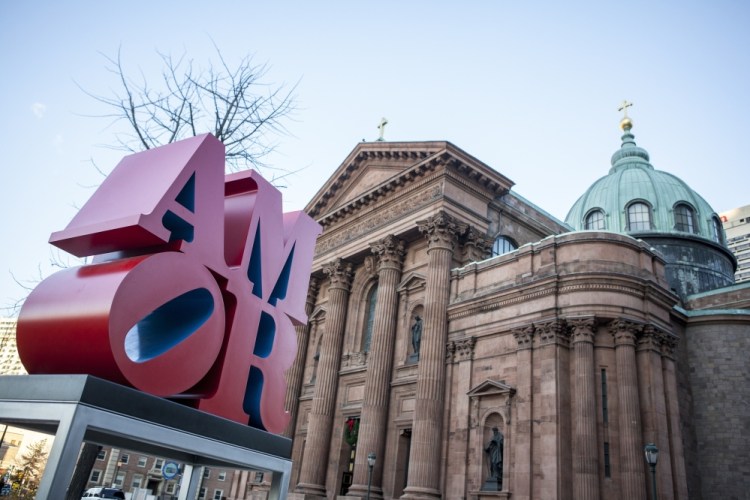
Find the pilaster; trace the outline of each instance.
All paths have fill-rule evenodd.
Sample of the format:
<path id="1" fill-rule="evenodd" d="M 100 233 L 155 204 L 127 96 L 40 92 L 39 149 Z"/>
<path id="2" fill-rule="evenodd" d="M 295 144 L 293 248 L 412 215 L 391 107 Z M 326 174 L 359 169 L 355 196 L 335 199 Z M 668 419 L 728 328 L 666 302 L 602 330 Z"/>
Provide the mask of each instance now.
<path id="1" fill-rule="evenodd" d="M 642 329 L 642 325 L 622 319 L 612 321 L 610 325 L 610 331 L 614 337 L 619 409 L 618 424 L 620 437 L 619 441 L 620 455 L 620 474 L 619 474 L 621 498 L 626 499 L 642 499 L 646 497 L 645 485 L 643 448 L 641 428 L 641 420 L 636 358 L 635 352 L 638 336 Z"/>
<path id="2" fill-rule="evenodd" d="M 567 321 L 571 329 L 571 338 L 573 349 L 574 380 L 573 437 L 573 498 L 583 500 L 592 500 L 599 499 L 599 486 L 597 430 L 596 383 L 594 352 L 594 342 L 596 330 L 596 320 L 592 317 L 584 318 L 568 318 Z"/>

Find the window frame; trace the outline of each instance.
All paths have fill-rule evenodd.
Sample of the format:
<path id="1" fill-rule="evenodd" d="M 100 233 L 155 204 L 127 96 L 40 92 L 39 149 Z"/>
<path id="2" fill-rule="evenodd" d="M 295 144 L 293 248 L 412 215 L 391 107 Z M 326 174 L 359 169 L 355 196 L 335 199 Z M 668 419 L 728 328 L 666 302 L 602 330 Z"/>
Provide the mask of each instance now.
<path id="1" fill-rule="evenodd" d="M 634 200 L 627 204 L 625 208 L 626 222 L 626 227 L 628 232 L 652 231 L 653 227 L 653 210 L 651 204 L 644 200 L 638 199 L 639 200 Z M 647 219 L 643 220 L 634 220 L 636 216 L 641 216 L 645 214 Z M 634 211 L 635 208 L 641 206 L 645 207 L 645 211 Z M 641 226 L 646 223 L 648 227 L 644 229 Z M 634 229 L 634 225 L 639 226 Z"/>
<path id="2" fill-rule="evenodd" d="M 698 232 L 697 219 L 697 213 L 693 206 L 684 201 L 678 201 L 673 207 L 673 211 L 674 227 L 676 231 L 682 232 L 690 234 L 694 234 Z"/>
<path id="3" fill-rule="evenodd" d="M 496 236 L 493 242 L 491 253 L 491 257 L 495 257 L 509 253 L 514 251 L 518 249 L 518 245 L 516 241 L 509 236 L 502 234 Z M 508 248 L 507 250 L 500 252 L 499 250 Z"/>
<path id="4" fill-rule="evenodd" d="M 584 230 L 597 231 L 606 230 L 606 217 L 605 213 L 602 209 L 597 207 L 590 210 L 587 213 L 584 218 Z M 596 215 L 601 216 L 595 221 L 600 223 L 601 227 L 594 228 L 590 227 L 590 220 Z"/>
<path id="5" fill-rule="evenodd" d="M 369 352 L 371 344 L 375 318 L 375 311 L 377 303 L 378 282 L 376 280 L 369 289 L 366 294 L 364 303 L 365 307 L 365 311 L 363 324 L 361 348 L 361 352 Z"/>

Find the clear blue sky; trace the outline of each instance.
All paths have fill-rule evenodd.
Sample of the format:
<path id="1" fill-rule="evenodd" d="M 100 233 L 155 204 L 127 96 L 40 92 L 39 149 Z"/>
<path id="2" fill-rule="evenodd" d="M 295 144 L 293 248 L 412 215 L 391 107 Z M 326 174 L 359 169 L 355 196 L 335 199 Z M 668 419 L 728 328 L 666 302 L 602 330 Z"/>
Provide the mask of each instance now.
<path id="1" fill-rule="evenodd" d="M 625 98 L 635 103 L 631 110 L 637 143 L 648 150 L 655 168 L 679 175 L 719 212 L 748 203 L 747 123 L 750 118 L 750 3 L 743 0 L 639 2 L 466 1 L 216 2 L 132 0 L 127 2 L 0 0 L 0 92 L 2 163 L 0 203 L 4 241 L 0 248 L 0 307 L 26 294 L 10 276 L 25 280 L 49 271 L 49 233 L 63 228 L 102 178 L 88 162 L 92 157 L 103 170 L 110 170 L 122 155 L 100 146 L 113 143 L 113 129 L 104 121 L 84 116 L 104 111 L 78 88 L 77 83 L 94 93 L 105 94 L 116 84 L 100 53 L 114 55 L 120 47 L 126 67 L 149 78 L 159 77 L 156 50 L 203 60 L 213 55 L 212 38 L 231 62 L 247 54 L 272 65 L 267 81 L 298 85 L 299 110 L 288 126 L 293 136 L 279 138 L 278 153 L 268 160 L 276 167 L 304 171 L 290 179 L 284 196 L 288 210 L 301 209 L 359 141 L 376 139 L 379 119 L 387 116 L 386 140 L 449 140 L 513 180 L 516 191 L 561 219 L 578 196 L 609 169 L 609 158 L 620 143 L 618 104 Z"/>

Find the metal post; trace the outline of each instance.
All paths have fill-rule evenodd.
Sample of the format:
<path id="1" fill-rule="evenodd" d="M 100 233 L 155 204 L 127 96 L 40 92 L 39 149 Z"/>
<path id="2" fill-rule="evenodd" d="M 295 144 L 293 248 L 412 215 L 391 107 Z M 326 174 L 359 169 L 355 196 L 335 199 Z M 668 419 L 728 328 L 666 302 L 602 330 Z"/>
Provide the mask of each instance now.
<path id="1" fill-rule="evenodd" d="M 652 499 L 657 500 L 657 494 L 656 473 L 656 465 L 654 464 L 650 464 L 650 468 L 652 476 Z"/>
<path id="2" fill-rule="evenodd" d="M 374 452 L 370 452 L 367 457 L 368 467 L 368 482 L 366 500 L 370 500 L 371 485 L 373 468 L 375 464 L 376 456 Z"/>

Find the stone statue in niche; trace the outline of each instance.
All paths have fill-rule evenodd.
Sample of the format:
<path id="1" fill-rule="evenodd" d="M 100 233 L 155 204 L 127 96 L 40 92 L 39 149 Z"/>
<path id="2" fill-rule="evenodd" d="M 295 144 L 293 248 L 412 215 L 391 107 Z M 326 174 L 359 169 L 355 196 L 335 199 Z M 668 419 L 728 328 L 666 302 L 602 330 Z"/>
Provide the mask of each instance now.
<path id="1" fill-rule="evenodd" d="M 487 455 L 487 459 L 489 474 L 482 488 L 484 490 L 498 491 L 502 490 L 503 457 L 504 445 L 504 437 L 497 427 L 492 428 L 493 435 L 484 450 Z"/>
<path id="2" fill-rule="evenodd" d="M 411 338 L 414 355 L 419 356 L 422 333 L 423 325 L 422 319 L 418 314 L 414 318 L 414 323 L 411 328 Z"/>

